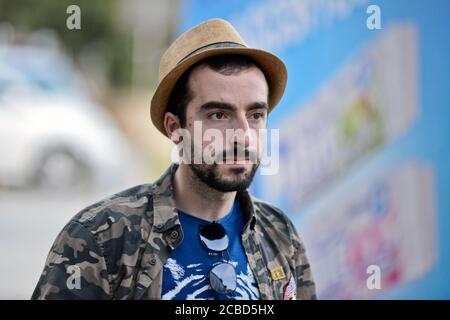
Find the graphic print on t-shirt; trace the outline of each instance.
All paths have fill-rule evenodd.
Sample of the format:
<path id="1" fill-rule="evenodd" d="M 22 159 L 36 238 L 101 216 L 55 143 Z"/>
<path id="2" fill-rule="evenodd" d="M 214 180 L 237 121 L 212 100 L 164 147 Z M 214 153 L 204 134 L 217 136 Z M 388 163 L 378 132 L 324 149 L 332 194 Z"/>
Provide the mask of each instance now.
<path id="1" fill-rule="evenodd" d="M 237 200 L 232 209 L 225 217 L 218 221 L 225 229 L 230 241 L 228 249 L 224 254 L 211 252 L 201 244 L 199 236 L 199 226 L 211 223 L 180 211 L 179 216 L 184 235 L 183 242 L 173 251 L 164 265 L 163 272 L 162 299 L 169 300 L 222 299 L 220 300 L 233 299 L 254 300 L 259 299 L 259 291 L 254 277 L 247 260 L 241 240 L 241 232 L 244 226 L 245 222 Z M 236 290 L 227 295 L 217 293 L 210 287 L 209 272 L 214 266 L 224 262 L 230 263 L 235 267 L 237 280 Z"/>

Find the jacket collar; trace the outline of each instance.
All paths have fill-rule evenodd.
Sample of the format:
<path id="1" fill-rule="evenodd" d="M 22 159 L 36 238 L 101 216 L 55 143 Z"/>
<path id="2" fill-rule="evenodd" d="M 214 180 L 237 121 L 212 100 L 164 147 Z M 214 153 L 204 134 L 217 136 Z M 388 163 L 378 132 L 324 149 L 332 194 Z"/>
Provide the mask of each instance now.
<path id="1" fill-rule="evenodd" d="M 163 232 L 174 227 L 175 225 L 179 225 L 178 212 L 173 197 L 173 187 L 172 180 L 178 166 L 176 164 L 172 164 L 160 178 L 154 183 L 152 192 L 153 196 L 153 204 L 154 216 L 153 225 L 156 230 Z"/>

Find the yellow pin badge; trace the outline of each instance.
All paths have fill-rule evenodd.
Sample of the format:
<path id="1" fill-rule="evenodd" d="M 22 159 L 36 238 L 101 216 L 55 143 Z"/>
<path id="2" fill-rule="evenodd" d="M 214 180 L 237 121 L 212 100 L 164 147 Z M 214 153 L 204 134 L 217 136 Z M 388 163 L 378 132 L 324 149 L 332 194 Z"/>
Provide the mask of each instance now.
<path id="1" fill-rule="evenodd" d="M 280 280 L 286 278 L 286 276 L 282 267 L 280 266 L 278 267 L 277 267 L 270 269 L 271 276 L 273 280 Z"/>

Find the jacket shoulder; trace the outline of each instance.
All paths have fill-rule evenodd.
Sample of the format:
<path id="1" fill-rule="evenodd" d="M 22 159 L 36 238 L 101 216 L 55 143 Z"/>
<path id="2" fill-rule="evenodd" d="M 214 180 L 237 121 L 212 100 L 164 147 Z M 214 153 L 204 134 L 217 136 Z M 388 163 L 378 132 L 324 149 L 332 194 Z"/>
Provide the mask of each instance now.
<path id="1" fill-rule="evenodd" d="M 272 204 L 264 200 L 258 198 L 252 195 L 251 198 L 254 205 L 257 209 L 261 210 L 263 214 L 274 214 L 277 218 L 284 219 L 282 220 L 288 219 L 287 215 L 279 208 Z"/>
<path id="2" fill-rule="evenodd" d="M 255 208 L 256 214 L 261 216 L 265 219 L 269 219 L 273 224 L 273 222 L 287 224 L 291 223 L 290 219 L 281 209 L 270 203 L 261 199 L 251 196 Z"/>
<path id="3" fill-rule="evenodd" d="M 92 204 L 78 212 L 71 220 L 82 225 L 94 234 L 100 233 L 109 229 L 115 224 L 122 222 L 129 226 L 141 223 L 141 219 L 153 211 L 149 207 L 152 197 L 152 184 L 143 184 L 121 191 Z"/>
<path id="4" fill-rule="evenodd" d="M 139 260 L 140 247 L 146 242 L 150 234 L 153 211 L 152 190 L 153 184 L 144 184 L 119 192 L 80 211 L 71 221 L 81 224 L 93 238 L 98 247 L 101 248 L 102 254 L 105 260 L 107 270 L 112 283 L 118 281 L 121 270 L 125 265 L 130 266 L 136 266 Z"/>
<path id="5" fill-rule="evenodd" d="M 255 207 L 255 213 L 258 219 L 263 226 L 263 228 L 268 228 L 290 242 L 298 249 L 303 249 L 303 244 L 298 233 L 296 228 L 290 218 L 281 209 L 270 203 L 261 199 L 252 196 L 252 200 Z"/>

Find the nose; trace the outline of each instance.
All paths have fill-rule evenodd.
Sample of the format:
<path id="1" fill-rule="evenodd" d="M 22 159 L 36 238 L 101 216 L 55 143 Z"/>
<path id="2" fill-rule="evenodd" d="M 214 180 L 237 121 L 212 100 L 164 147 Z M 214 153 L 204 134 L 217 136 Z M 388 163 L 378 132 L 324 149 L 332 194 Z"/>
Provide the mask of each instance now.
<path id="1" fill-rule="evenodd" d="M 246 149 L 250 146 L 252 137 L 251 136 L 251 129 L 247 118 L 245 114 L 239 114 L 236 118 L 236 123 L 233 129 L 235 130 L 235 134 L 233 136 L 234 138 L 233 143 L 235 147 L 245 148 Z"/>

